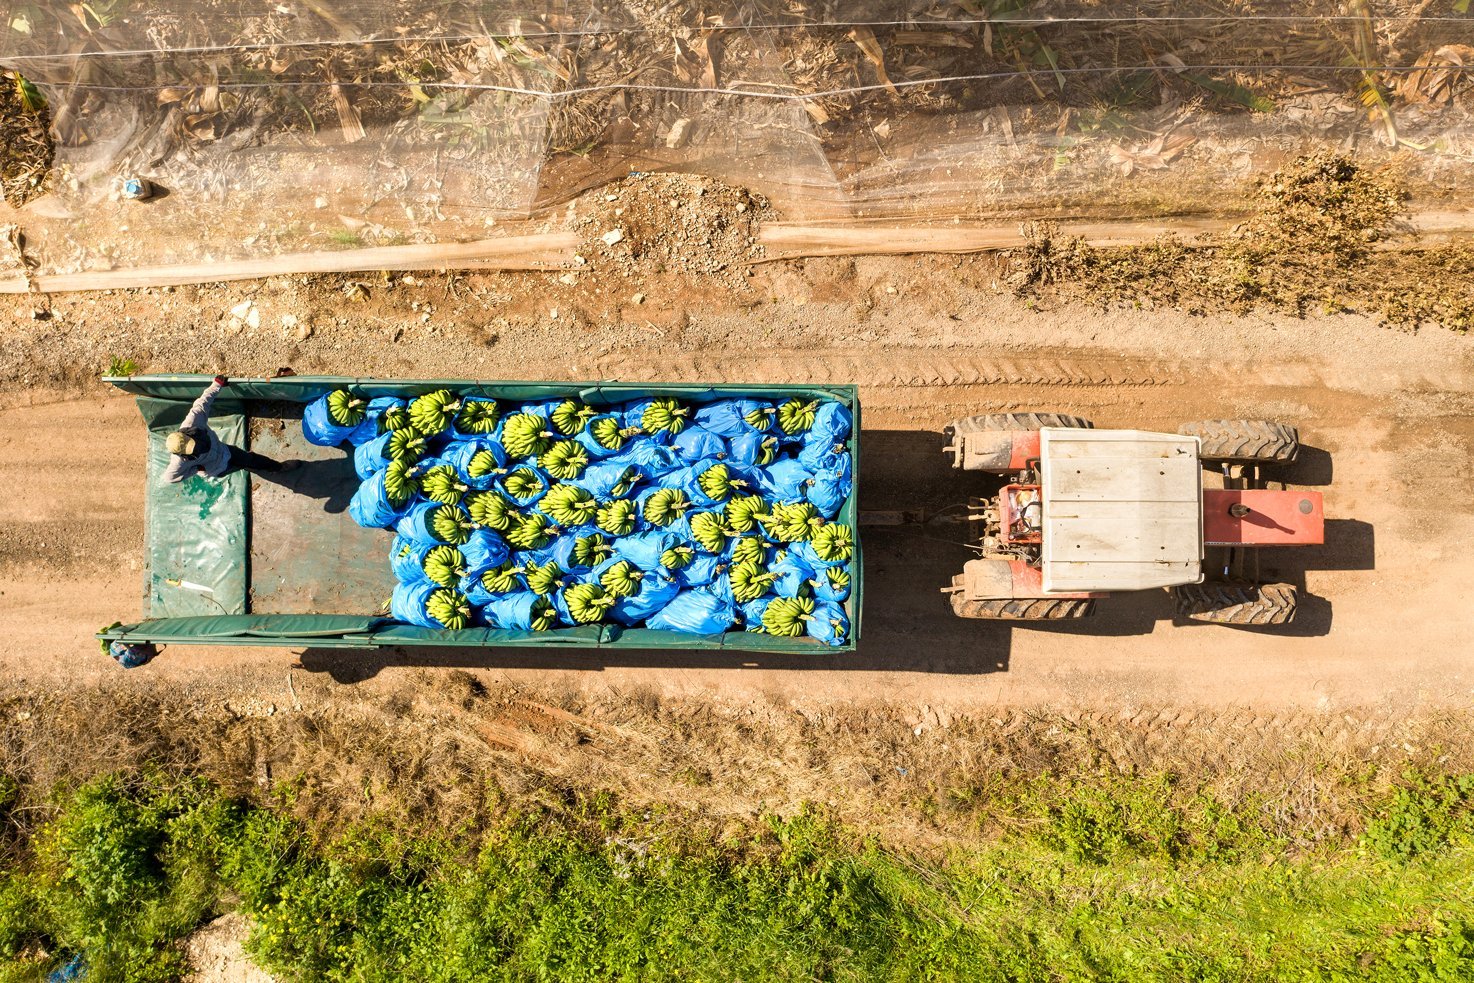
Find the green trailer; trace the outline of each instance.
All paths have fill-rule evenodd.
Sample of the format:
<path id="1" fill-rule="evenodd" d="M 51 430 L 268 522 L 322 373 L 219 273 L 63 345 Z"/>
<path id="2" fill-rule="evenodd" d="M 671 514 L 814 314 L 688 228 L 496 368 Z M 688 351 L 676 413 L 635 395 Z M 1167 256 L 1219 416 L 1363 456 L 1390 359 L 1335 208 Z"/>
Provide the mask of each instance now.
<path id="1" fill-rule="evenodd" d="M 860 634 L 863 581 L 859 542 L 854 550 L 849 639 L 839 648 L 808 638 L 787 638 L 740 631 L 708 636 L 603 624 L 527 633 L 493 628 L 429 629 L 393 621 L 379 613 L 395 582 L 387 558 L 388 532 L 357 527 L 345 508 L 359 482 L 349 451 L 308 444 L 300 428 L 304 406 L 326 392 L 345 387 L 369 396 L 412 397 L 440 389 L 521 403 L 573 396 L 596 406 L 655 396 L 669 396 L 696 403 L 736 396 L 755 398 L 821 397 L 842 402 L 854 415 L 851 449 L 857 483 L 839 517 L 857 531 L 860 407 L 855 386 L 580 383 L 441 380 L 385 380 L 322 376 L 234 379 L 215 403 L 210 424 L 225 441 L 275 458 L 303 460 L 303 466 L 280 476 L 236 473 L 222 479 L 191 478 L 173 486 L 160 480 L 169 458 L 163 443 L 211 378 L 199 375 L 141 375 L 103 380 L 135 396 L 148 431 L 144 621 L 104 629 L 99 638 L 134 643 L 240 645 L 374 649 L 393 646 L 534 647 L 731 650 L 785 653 L 854 650 Z"/>

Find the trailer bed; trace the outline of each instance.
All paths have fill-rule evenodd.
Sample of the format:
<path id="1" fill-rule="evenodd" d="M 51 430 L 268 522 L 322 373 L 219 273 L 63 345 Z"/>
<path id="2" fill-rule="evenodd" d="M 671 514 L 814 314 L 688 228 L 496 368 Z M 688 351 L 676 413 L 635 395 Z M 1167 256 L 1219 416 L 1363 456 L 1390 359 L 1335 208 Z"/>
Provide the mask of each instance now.
<path id="1" fill-rule="evenodd" d="M 795 395 L 839 400 L 852 411 L 854 430 L 850 443 L 856 477 L 859 473 L 859 402 L 854 386 L 481 382 L 458 380 L 387 380 L 323 377 L 233 380 L 212 409 L 211 426 L 225 441 L 277 459 L 305 462 L 282 475 L 233 474 L 223 479 L 191 478 L 171 486 L 160 481 L 169 458 L 163 443 L 210 381 L 207 376 L 163 375 L 108 378 L 104 380 L 136 395 L 148 432 L 144 620 L 100 632 L 102 639 L 144 642 L 376 648 L 389 645 L 610 647 L 791 652 L 854 649 L 859 637 L 863 577 L 859 542 L 853 551 L 848 640 L 835 649 L 811 638 L 786 638 L 741 631 L 705 636 L 604 624 L 525 632 L 483 627 L 455 631 L 425 628 L 392 621 L 381 613 L 395 583 L 389 560 L 390 532 L 358 527 L 346 508 L 359 483 L 349 450 L 308 444 L 300 427 L 303 407 L 321 394 L 346 386 L 369 395 L 412 396 L 442 388 L 505 400 L 528 401 L 575 395 L 597 406 L 663 394 L 694 402 L 737 396 L 779 399 Z M 857 483 L 838 518 L 858 531 Z"/>

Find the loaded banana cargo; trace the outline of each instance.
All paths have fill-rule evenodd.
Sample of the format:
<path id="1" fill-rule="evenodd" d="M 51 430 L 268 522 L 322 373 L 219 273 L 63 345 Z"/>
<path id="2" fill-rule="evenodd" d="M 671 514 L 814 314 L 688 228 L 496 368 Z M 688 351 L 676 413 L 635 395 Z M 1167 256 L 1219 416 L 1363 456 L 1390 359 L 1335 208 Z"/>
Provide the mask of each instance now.
<path id="1" fill-rule="evenodd" d="M 303 464 L 289 471 L 162 483 L 166 442 L 207 380 L 202 376 L 158 375 L 105 379 L 136 397 L 149 433 L 144 621 L 108 628 L 98 637 L 123 644 L 236 644 L 349 648 L 422 646 L 728 649 L 784 653 L 853 650 L 859 638 L 862 582 L 854 477 L 858 463 L 859 405 L 855 387 L 392 380 L 293 376 L 234 380 L 216 404 L 211 425 L 227 443 Z"/>

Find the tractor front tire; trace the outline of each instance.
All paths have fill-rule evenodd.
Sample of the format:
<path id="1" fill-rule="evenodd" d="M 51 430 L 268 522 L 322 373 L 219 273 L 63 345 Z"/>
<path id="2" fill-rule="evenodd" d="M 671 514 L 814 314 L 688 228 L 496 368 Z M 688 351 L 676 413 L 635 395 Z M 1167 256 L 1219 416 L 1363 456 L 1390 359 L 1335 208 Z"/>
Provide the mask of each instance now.
<path id="1" fill-rule="evenodd" d="M 1298 592 L 1296 586 L 1281 583 L 1273 584 L 1210 583 L 1176 586 L 1172 591 L 1175 599 L 1177 616 L 1182 619 L 1218 624 L 1258 626 L 1287 624 L 1293 620 L 1297 606 Z"/>
<path id="2" fill-rule="evenodd" d="M 1300 443 L 1297 429 L 1286 424 L 1263 420 L 1209 420 L 1185 424 L 1179 428 L 1179 434 L 1198 437 L 1201 443 L 1200 460 L 1274 464 L 1290 464 L 1297 458 Z"/>
<path id="3" fill-rule="evenodd" d="M 1036 598 L 965 600 L 959 595 L 953 595 L 952 606 L 955 614 L 961 618 L 995 620 L 1024 621 L 1056 621 L 1080 619 L 1092 615 L 1094 611 L 1094 599 L 1069 598 Z"/>
<path id="4" fill-rule="evenodd" d="M 972 416 L 954 421 L 946 427 L 948 432 L 958 434 L 989 431 L 1023 431 L 1038 430 L 1046 427 L 1084 429 L 1094 429 L 1094 423 L 1079 417 L 1051 412 L 1023 412 Z"/>

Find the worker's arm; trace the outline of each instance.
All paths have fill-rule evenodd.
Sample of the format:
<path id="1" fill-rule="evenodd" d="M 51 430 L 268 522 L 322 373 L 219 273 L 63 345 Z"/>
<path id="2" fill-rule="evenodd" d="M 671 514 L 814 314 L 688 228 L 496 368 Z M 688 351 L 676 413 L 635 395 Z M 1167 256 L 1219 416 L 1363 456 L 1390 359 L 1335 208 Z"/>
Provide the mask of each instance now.
<path id="1" fill-rule="evenodd" d="M 171 455 L 170 461 L 163 475 L 163 480 L 167 483 L 179 483 L 192 474 L 198 469 L 194 461 Z"/>
<path id="2" fill-rule="evenodd" d="M 202 428 L 206 426 L 211 408 L 214 400 L 227 381 L 224 376 L 216 376 L 213 382 L 193 404 L 188 414 L 182 423 L 180 429 Z"/>

